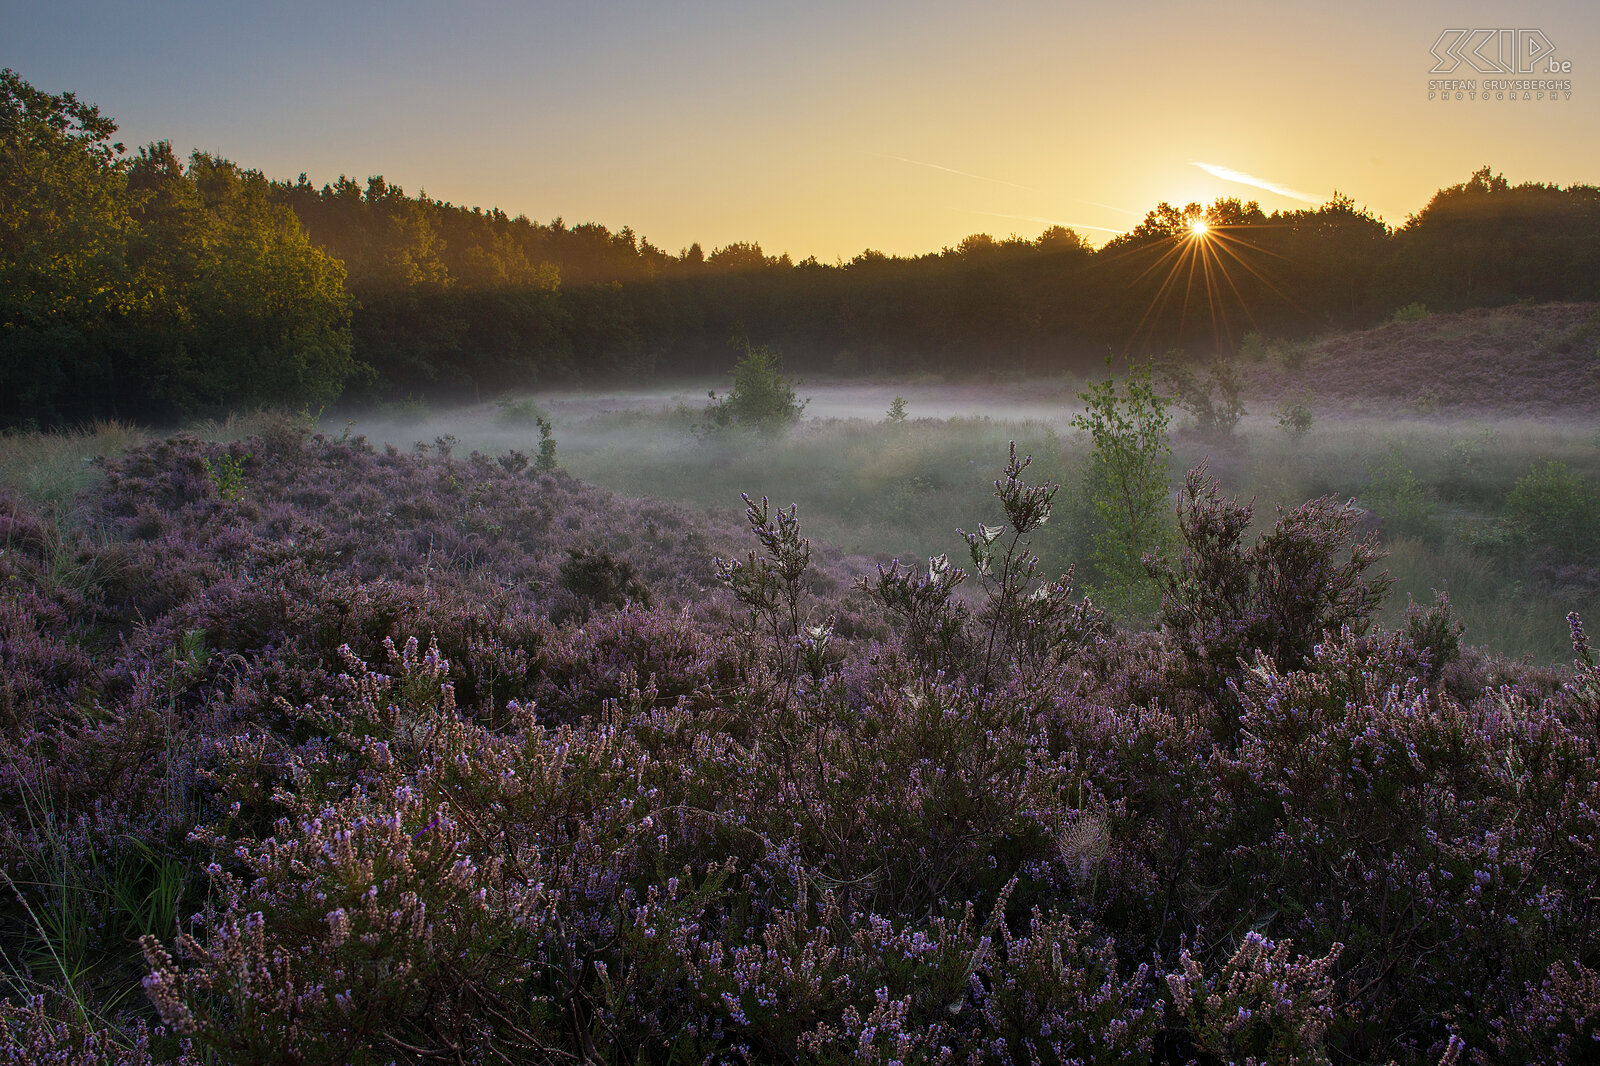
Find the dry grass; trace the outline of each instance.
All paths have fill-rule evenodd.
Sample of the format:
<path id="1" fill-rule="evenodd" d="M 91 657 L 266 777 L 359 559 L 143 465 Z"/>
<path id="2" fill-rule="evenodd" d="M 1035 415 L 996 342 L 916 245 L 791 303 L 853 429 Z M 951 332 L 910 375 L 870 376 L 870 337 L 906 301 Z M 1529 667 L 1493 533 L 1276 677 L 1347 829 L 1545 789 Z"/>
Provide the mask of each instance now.
<path id="1" fill-rule="evenodd" d="M 9 487 L 40 507 L 52 510 L 68 509 L 79 493 L 94 482 L 97 472 L 93 464 L 96 457 L 114 457 L 143 442 L 148 434 L 127 422 L 102 421 L 87 427 L 64 431 L 12 433 L 0 436 L 0 484 Z"/>

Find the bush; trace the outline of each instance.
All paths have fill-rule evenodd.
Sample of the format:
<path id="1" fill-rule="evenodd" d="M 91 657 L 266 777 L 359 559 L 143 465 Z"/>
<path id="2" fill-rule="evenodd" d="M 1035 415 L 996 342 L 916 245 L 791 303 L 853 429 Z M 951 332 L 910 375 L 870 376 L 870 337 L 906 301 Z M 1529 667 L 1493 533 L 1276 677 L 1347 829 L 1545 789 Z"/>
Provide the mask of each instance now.
<path id="1" fill-rule="evenodd" d="M 1243 337 L 1238 353 L 1239 358 L 1246 362 L 1267 362 L 1270 358 L 1288 370 L 1298 370 L 1303 367 L 1309 354 L 1309 346 L 1305 341 L 1286 339 L 1276 340 L 1264 337 L 1261 333 L 1252 330 Z"/>
<path id="2" fill-rule="evenodd" d="M 1559 461 L 1551 460 L 1531 465 L 1528 473 L 1517 481 L 1506 501 L 1507 519 L 1516 538 L 1568 557 L 1593 553 L 1600 534 L 1600 496 L 1584 478 Z"/>
<path id="3" fill-rule="evenodd" d="M 1292 438 L 1297 440 L 1305 436 L 1312 427 L 1314 420 L 1313 412 L 1305 399 L 1286 403 L 1279 408 L 1278 426 Z"/>
<path id="4" fill-rule="evenodd" d="M 541 416 L 537 420 L 537 425 L 540 435 L 539 447 L 534 467 L 541 473 L 548 473 L 557 469 L 557 443 L 553 435 L 553 424 L 546 418 Z"/>
<path id="5" fill-rule="evenodd" d="M 1370 466 L 1368 483 L 1362 494 L 1365 501 L 1383 520 L 1387 532 L 1426 539 L 1432 537 L 1437 528 L 1433 502 L 1428 491 L 1404 461 L 1399 448 L 1395 446 Z"/>
<path id="6" fill-rule="evenodd" d="M 569 549 L 567 560 L 559 567 L 559 583 L 563 588 L 598 605 L 622 607 L 632 602 L 647 607 L 652 603 L 649 591 L 631 562 L 617 558 L 605 548 L 593 549 Z"/>
<path id="7" fill-rule="evenodd" d="M 499 403 L 495 419 L 496 424 L 506 426 L 534 426 L 547 417 L 546 413 L 531 397 L 518 400 L 504 400 Z"/>
<path id="8" fill-rule="evenodd" d="M 1281 515 L 1271 531 L 1247 546 L 1244 539 L 1254 516 L 1250 505 L 1220 498 L 1217 484 L 1202 467 L 1188 473 L 1179 501 L 1179 529 L 1183 550 L 1177 562 L 1153 561 L 1150 569 L 1164 591 L 1160 618 L 1178 653 L 1182 683 L 1202 694 L 1222 694 L 1229 680 L 1237 680 L 1258 653 L 1282 670 L 1299 668 L 1326 632 L 1365 631 L 1388 589 L 1389 575 L 1367 576 L 1366 570 L 1383 555 L 1371 536 L 1356 540 L 1359 511 L 1330 497 L 1312 501 Z"/>
<path id="9" fill-rule="evenodd" d="M 798 401 L 795 390 L 797 381 L 783 377 L 781 359 L 777 352 L 765 346 L 748 347 L 733 370 L 733 387 L 726 396 L 719 399 L 714 391 L 709 394 L 711 402 L 706 411 L 709 428 L 720 430 L 734 425 L 748 427 L 770 435 L 780 432 L 799 419 L 808 401 Z"/>
<path id="10" fill-rule="evenodd" d="M 1419 653 L 1417 667 L 1420 679 L 1431 689 L 1436 690 L 1447 668 L 1462 658 L 1463 647 L 1461 639 L 1466 627 L 1455 615 L 1446 592 L 1435 591 L 1435 602 L 1430 607 L 1415 603 L 1408 607 L 1402 618 L 1406 634 Z"/>
<path id="11" fill-rule="evenodd" d="M 1265 362 L 1273 351 L 1273 345 L 1259 331 L 1250 331 L 1244 335 L 1239 350 L 1239 357 L 1247 362 Z"/>
<path id="12" fill-rule="evenodd" d="M 1085 650 L 1101 634 L 1103 614 L 1086 596 L 1075 600 L 1071 570 L 1047 584 L 1039 576 L 1040 559 L 1032 550 L 1032 538 L 1050 518 L 1059 485 L 1048 482 L 1031 486 L 1022 478 L 1033 457 L 1018 458 L 1015 441 L 1010 443 L 1007 468 L 993 484 L 1005 516 L 1004 524 L 991 527 L 980 521 L 975 532 L 958 531 L 964 538 L 984 598 L 974 611 L 951 595 L 968 575 L 942 555 L 930 559 L 925 579 L 917 567 L 879 566 L 876 580 L 863 580 L 857 585 L 902 622 L 902 648 L 930 675 L 969 676 L 985 684 L 1011 677 L 1037 675 L 1051 665 Z M 970 632 L 966 627 L 970 619 L 978 623 Z"/>
<path id="13" fill-rule="evenodd" d="M 1158 367 L 1163 386 L 1171 392 L 1173 404 L 1193 416 L 1200 431 L 1208 435 L 1229 436 L 1245 412 L 1241 397 L 1236 365 L 1232 359 L 1219 355 L 1205 361 L 1199 371 L 1180 352 L 1170 352 Z"/>

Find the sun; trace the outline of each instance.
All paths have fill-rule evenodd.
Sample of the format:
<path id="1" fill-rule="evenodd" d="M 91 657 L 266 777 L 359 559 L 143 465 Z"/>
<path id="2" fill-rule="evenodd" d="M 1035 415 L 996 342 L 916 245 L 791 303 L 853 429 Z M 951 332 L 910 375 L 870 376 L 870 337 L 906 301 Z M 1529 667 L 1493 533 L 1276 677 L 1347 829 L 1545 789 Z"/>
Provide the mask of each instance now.
<path id="1" fill-rule="evenodd" d="M 1204 237 L 1208 232 L 1210 227 L 1206 221 L 1202 219 L 1195 219 L 1189 224 L 1190 235 L 1197 238 Z"/>

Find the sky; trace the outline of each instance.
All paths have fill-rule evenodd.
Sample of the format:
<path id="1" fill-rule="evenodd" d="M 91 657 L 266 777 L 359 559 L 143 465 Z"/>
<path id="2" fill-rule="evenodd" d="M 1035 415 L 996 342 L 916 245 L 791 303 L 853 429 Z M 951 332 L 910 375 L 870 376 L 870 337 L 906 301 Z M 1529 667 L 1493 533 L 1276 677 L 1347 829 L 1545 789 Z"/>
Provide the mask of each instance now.
<path id="1" fill-rule="evenodd" d="M 896 256 L 935 252 L 973 233 L 1033 238 L 1051 224 L 1069 225 L 1097 244 L 1134 225 L 1157 203 L 1253 198 L 1268 212 L 1315 206 L 1340 191 L 1395 225 L 1485 164 L 1515 183 L 1600 184 L 1600 23 L 1589 0 L 1520 3 L 1227 0 L 975 3 L 964 0 L 760 2 L 331 2 L 0 0 L 0 63 L 45 92 L 73 91 L 116 120 L 129 147 L 160 139 L 215 153 L 279 179 L 383 176 L 409 193 L 531 217 L 627 227 L 673 254 L 696 241 L 707 251 L 738 241 L 758 242 L 766 253 L 847 261 L 868 248 Z M 1566 79 L 1556 99 L 1428 99 L 1430 79 L 1516 78 Z M 1479 50 L 1481 74 L 1450 52 L 1462 29 L 1540 31 L 1506 40 L 1543 52 L 1537 74 L 1494 73 L 1499 37 Z"/>

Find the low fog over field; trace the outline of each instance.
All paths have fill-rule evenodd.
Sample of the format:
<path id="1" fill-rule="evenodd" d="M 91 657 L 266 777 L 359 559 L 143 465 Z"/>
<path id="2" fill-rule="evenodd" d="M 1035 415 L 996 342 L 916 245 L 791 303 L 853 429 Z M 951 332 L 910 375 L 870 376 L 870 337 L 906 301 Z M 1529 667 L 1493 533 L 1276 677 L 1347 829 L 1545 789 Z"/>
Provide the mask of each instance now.
<path id="1" fill-rule="evenodd" d="M 960 418 L 987 418 L 1017 421 L 1065 422 L 1083 406 L 1074 396 L 1081 383 L 1059 379 L 1005 383 L 953 384 L 936 381 L 911 382 L 801 381 L 795 389 L 806 402 L 804 415 L 810 420 L 845 419 L 881 421 L 896 396 L 905 399 L 908 417 L 941 419 Z M 681 406 L 697 409 L 705 407 L 708 391 L 726 392 L 726 382 L 718 378 L 667 389 L 542 393 L 532 397 L 554 415 L 575 421 L 593 416 L 628 412 L 671 411 Z"/>
<path id="2" fill-rule="evenodd" d="M 1174 407 L 1168 481 L 1174 491 L 1185 470 L 1205 462 L 1227 492 L 1256 500 L 1258 525 L 1273 509 L 1326 495 L 1355 500 L 1390 553 L 1386 565 L 1397 579 L 1387 609 L 1391 617 L 1445 592 L 1468 625 L 1467 639 L 1503 652 L 1555 663 L 1570 657 L 1564 615 L 1600 607 L 1589 549 L 1530 543 L 1518 484 L 1555 469 L 1591 487 L 1600 477 L 1600 440 L 1594 415 L 1600 380 L 1593 371 L 1592 308 L 1582 306 L 1433 317 L 1265 354 L 1240 366 L 1245 414 L 1230 434 L 1201 434 L 1190 415 Z M 1102 582 L 1091 561 L 1097 522 L 1081 489 L 1090 441 L 1071 421 L 1083 412 L 1083 380 L 1059 377 L 1026 381 L 802 381 L 795 387 L 804 415 L 781 434 L 708 430 L 708 391 L 727 392 L 727 380 L 701 380 L 645 389 L 535 391 L 465 408 L 430 413 L 423 405 L 324 422 L 324 430 L 353 432 L 401 447 L 453 436 L 457 452 L 539 451 L 539 418 L 549 422 L 559 465 L 576 476 L 625 494 L 660 497 L 734 521 L 741 511 L 740 492 L 798 506 L 803 530 L 848 552 L 907 559 L 966 550 L 955 530 L 998 520 L 992 492 L 1010 441 L 1035 458 L 1034 472 L 1064 486 L 1053 521 L 1039 534 L 1046 567 L 1072 567 L 1090 589 Z M 1525 366 L 1517 381 L 1486 389 L 1482 379 L 1512 360 Z M 1452 343 L 1463 353 L 1461 367 L 1441 373 L 1441 348 Z M 904 399 L 904 422 L 888 417 L 895 397 Z"/>

